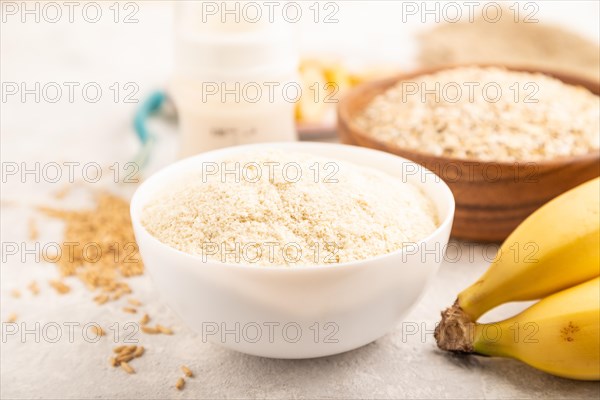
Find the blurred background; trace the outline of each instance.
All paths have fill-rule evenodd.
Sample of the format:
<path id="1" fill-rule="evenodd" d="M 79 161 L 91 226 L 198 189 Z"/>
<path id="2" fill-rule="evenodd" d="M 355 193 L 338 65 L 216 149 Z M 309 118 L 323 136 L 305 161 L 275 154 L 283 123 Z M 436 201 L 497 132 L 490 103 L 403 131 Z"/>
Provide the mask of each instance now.
<path id="1" fill-rule="evenodd" d="M 4 161 L 39 160 L 95 160 L 104 164 L 135 159 L 140 146 L 132 121 L 136 112 L 152 93 L 163 90 L 172 99 L 177 66 L 196 62 L 176 57 L 176 44 L 182 42 L 183 31 L 210 29 L 199 23 L 202 2 L 134 1 L 78 3 L 72 9 L 59 2 L 16 2 L 2 1 L 1 66 L 3 89 L 1 129 L 2 135 L 1 155 Z M 332 98 L 336 101 L 347 87 L 363 80 L 446 63 L 473 61 L 501 61 L 555 66 L 597 76 L 599 29 L 598 21 L 599 3 L 594 1 L 504 1 L 505 13 L 499 23 L 486 23 L 482 18 L 484 10 L 494 19 L 495 8 L 485 9 L 486 2 L 478 2 L 476 7 L 452 7 L 452 2 L 432 2 L 427 8 L 419 2 L 369 1 L 301 2 L 302 15 L 297 22 L 283 24 L 295 33 L 286 46 L 289 54 L 299 53 L 298 65 L 310 85 L 336 79 L 341 91 Z M 335 104 L 323 104 L 322 98 L 299 101 L 295 115 L 304 140 L 332 136 Z M 157 137 L 157 147 L 152 151 L 150 169 L 175 159 L 179 153 L 180 138 L 174 112 L 167 107 L 166 118 L 153 118 L 147 128 Z M 283 21 L 283 6 L 274 10 L 275 20 Z M 476 23 L 457 24 L 457 9 L 463 21 L 472 18 Z M 205 17 L 216 22 L 224 9 Z M 56 87 L 61 88 L 62 96 L 56 101 Z M 516 10 L 520 24 L 512 23 Z M 289 9 L 290 18 L 294 18 L 294 9 Z M 85 99 L 84 87 L 91 97 Z"/>

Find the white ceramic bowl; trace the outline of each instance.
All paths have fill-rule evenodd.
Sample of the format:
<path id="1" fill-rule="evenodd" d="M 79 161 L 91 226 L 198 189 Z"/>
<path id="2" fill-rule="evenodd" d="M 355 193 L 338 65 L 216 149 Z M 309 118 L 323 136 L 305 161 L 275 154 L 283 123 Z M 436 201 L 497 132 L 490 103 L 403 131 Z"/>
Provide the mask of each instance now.
<path id="1" fill-rule="evenodd" d="M 136 237 L 145 266 L 165 300 L 187 325 L 201 334 L 202 339 L 245 353 L 273 358 L 308 358 L 330 355 L 354 349 L 374 341 L 392 329 L 418 300 L 441 263 L 452 225 L 455 204 L 451 191 L 436 175 L 411 161 L 380 151 L 345 145 L 297 142 L 239 146 L 205 153 L 174 163 L 149 178 L 138 188 L 131 202 L 131 216 Z M 436 206 L 441 223 L 435 232 L 418 243 L 392 253 L 361 261 L 323 266 L 289 267 L 226 264 L 204 260 L 200 257 L 187 254 L 161 243 L 142 226 L 140 219 L 143 208 L 154 196 L 182 174 L 192 170 L 200 170 L 202 162 L 220 161 L 240 153 L 266 148 L 273 148 L 344 160 L 378 169 L 402 178 L 420 187 Z"/>

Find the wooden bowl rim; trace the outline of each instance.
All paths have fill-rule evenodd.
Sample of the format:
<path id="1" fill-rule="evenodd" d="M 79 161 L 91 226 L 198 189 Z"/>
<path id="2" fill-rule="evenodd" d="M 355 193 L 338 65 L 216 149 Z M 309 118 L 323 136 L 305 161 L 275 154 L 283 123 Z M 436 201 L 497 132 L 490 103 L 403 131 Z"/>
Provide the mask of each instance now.
<path id="1" fill-rule="evenodd" d="M 582 87 L 600 97 L 600 82 L 585 77 L 567 73 L 562 71 L 509 64 L 465 63 L 467 64 L 449 64 L 438 67 L 419 69 L 409 73 L 400 74 L 392 77 L 364 82 L 354 87 L 340 99 L 338 106 L 338 130 L 341 125 L 347 125 L 350 136 L 357 136 L 364 140 L 374 143 L 383 149 L 387 149 L 396 154 L 411 154 L 443 164 L 450 163 L 459 163 L 464 165 L 476 163 L 484 165 L 496 165 L 501 167 L 512 168 L 521 164 L 530 163 L 550 169 L 567 164 L 573 164 L 586 163 L 593 160 L 600 160 L 600 149 L 582 155 L 559 157 L 547 160 L 520 160 L 511 162 L 498 160 L 488 161 L 475 159 L 459 158 L 433 155 L 429 153 L 398 146 L 378 139 L 366 133 L 354 123 L 354 119 L 349 114 L 348 105 L 361 96 L 364 92 L 377 86 L 386 89 L 400 81 L 459 67 L 491 67 L 504 68 L 510 71 L 536 73 L 540 73 L 557 79 L 568 85 Z M 565 80 L 571 80 L 577 83 L 569 83 Z"/>

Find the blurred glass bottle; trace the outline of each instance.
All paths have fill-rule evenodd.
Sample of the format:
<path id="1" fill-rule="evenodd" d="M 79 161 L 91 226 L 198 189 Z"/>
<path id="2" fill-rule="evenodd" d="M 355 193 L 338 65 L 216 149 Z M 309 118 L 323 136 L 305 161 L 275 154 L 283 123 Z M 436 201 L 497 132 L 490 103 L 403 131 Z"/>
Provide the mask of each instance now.
<path id="1" fill-rule="evenodd" d="M 284 20 L 277 21 L 277 14 L 269 14 L 259 8 L 261 3 L 244 1 L 224 2 L 203 1 L 199 2 L 178 2 L 176 12 L 175 75 L 171 86 L 179 116 L 181 136 L 181 156 L 185 157 L 209 150 L 239 144 L 272 141 L 291 141 L 297 138 L 294 119 L 294 106 L 301 93 L 297 80 L 299 58 L 292 25 Z"/>

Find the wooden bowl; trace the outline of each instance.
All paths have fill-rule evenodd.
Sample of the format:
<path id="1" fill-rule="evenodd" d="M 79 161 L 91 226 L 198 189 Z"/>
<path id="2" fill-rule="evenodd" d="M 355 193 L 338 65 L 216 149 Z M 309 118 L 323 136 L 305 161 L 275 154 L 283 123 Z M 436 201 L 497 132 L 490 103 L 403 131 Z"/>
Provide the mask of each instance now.
<path id="1" fill-rule="evenodd" d="M 354 123 L 354 119 L 374 97 L 380 94 L 401 80 L 406 80 L 445 69 L 446 67 L 421 71 L 388 79 L 364 83 L 351 90 L 338 104 L 338 133 L 342 142 L 386 151 L 419 163 L 432 171 L 444 179 L 453 192 L 456 200 L 456 211 L 452 235 L 459 239 L 489 242 L 499 242 L 504 240 L 523 220 L 539 207 L 560 194 L 600 174 L 600 152 L 596 151 L 583 156 L 559 158 L 547 161 L 528 162 L 525 160 L 517 163 L 503 162 L 490 162 L 442 157 L 400 147 L 376 139 L 367 134 Z M 597 95 L 600 93 L 600 83 L 562 73 L 528 68 L 505 67 L 510 70 L 529 72 L 540 72 L 554 77 L 568 84 L 584 87 Z"/>

